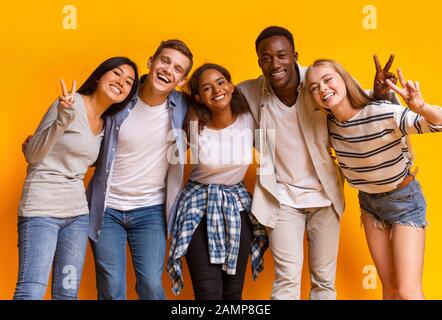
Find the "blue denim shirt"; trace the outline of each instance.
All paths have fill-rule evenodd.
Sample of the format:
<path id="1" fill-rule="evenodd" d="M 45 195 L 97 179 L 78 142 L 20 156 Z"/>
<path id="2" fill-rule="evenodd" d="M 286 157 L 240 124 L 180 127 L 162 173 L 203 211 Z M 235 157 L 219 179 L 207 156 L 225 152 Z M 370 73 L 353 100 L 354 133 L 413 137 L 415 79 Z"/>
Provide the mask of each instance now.
<path id="1" fill-rule="evenodd" d="M 89 237 L 93 240 L 97 242 L 103 222 L 105 207 L 106 195 L 109 190 L 109 178 L 116 152 L 120 127 L 136 104 L 139 98 L 137 93 L 119 113 L 105 118 L 105 131 L 98 158 L 96 162 L 96 169 L 87 189 L 86 194 L 88 201 L 90 213 L 90 218 Z M 168 219 L 170 212 L 173 216 L 176 209 L 176 199 L 178 194 L 182 187 L 184 167 L 186 156 L 186 138 L 182 128 L 187 109 L 187 105 L 186 100 L 183 94 L 174 90 L 168 97 L 168 105 L 170 109 L 170 118 L 172 130 L 168 135 L 168 139 L 174 139 L 176 143 L 175 146 L 175 161 L 169 161 L 169 168 L 167 174 L 167 189 L 166 216 Z M 144 74 L 140 79 L 141 84 L 147 78 Z"/>

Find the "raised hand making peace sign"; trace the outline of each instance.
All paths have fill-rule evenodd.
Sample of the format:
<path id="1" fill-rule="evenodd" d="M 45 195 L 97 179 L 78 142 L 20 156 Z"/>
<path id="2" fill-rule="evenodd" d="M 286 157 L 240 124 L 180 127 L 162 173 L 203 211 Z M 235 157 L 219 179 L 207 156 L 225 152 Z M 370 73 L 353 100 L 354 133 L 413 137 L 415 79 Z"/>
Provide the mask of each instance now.
<path id="1" fill-rule="evenodd" d="M 59 96 L 59 106 L 63 107 L 64 108 L 72 108 L 75 101 L 76 87 L 76 81 L 74 80 L 72 84 L 72 88 L 70 94 L 67 90 L 65 83 L 63 79 L 60 79 L 60 81 L 62 89 L 62 95 Z"/>
<path id="2" fill-rule="evenodd" d="M 395 74 L 388 71 L 391 67 L 394 60 L 394 54 L 391 54 L 389 59 L 386 65 L 382 68 L 377 55 L 375 53 L 373 56 L 376 68 L 376 72 L 374 82 L 374 98 L 382 100 L 389 100 L 388 95 L 390 88 L 386 81 L 387 80 L 395 84 L 397 83 L 397 78 Z"/>
<path id="3" fill-rule="evenodd" d="M 425 102 L 420 91 L 419 81 L 414 82 L 410 80 L 406 81 L 400 68 L 398 68 L 397 72 L 402 88 L 400 88 L 393 83 L 389 79 L 385 80 L 389 87 L 397 93 L 403 98 L 405 102 L 412 111 L 419 113 L 425 104 Z"/>

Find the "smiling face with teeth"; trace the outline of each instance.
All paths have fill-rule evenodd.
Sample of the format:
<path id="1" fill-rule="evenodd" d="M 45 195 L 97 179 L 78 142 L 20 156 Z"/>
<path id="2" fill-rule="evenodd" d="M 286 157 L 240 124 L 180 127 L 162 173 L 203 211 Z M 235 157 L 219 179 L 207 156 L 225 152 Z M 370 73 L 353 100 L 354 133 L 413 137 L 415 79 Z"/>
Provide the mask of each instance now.
<path id="1" fill-rule="evenodd" d="M 261 41 L 257 49 L 258 57 L 258 62 L 263 74 L 269 82 L 272 87 L 275 91 L 282 90 L 287 87 L 294 88 L 298 81 L 298 78 L 295 65 L 298 56 L 294 49 L 286 37 L 280 35 L 276 35 L 267 38 Z"/>
<path id="2" fill-rule="evenodd" d="M 306 79 L 308 88 L 314 99 L 318 105 L 325 109 L 331 110 L 332 111 L 339 107 L 344 103 L 349 104 L 349 99 L 347 95 L 347 90 L 345 82 L 339 73 L 330 66 L 323 65 L 319 65 L 310 68 Z"/>
<path id="3" fill-rule="evenodd" d="M 199 94 L 194 97 L 200 103 L 205 105 L 213 112 L 222 112 L 227 110 L 231 108 L 230 104 L 232 99 L 232 95 L 234 91 L 234 86 L 226 79 L 224 75 L 217 70 L 213 69 L 206 69 L 201 75 L 199 81 Z"/>
<path id="4" fill-rule="evenodd" d="M 133 68 L 126 63 L 103 74 L 99 80 L 97 86 L 97 91 L 105 95 L 107 99 L 109 99 L 112 104 L 122 102 L 129 94 L 135 81 L 135 72 Z"/>
<path id="5" fill-rule="evenodd" d="M 189 58 L 179 51 L 171 48 L 165 48 L 154 58 L 150 58 L 148 62 L 148 66 L 150 70 L 147 78 L 148 84 L 155 93 L 162 95 L 167 96 L 178 86 L 182 86 L 185 81 L 186 72 L 190 65 L 190 61 Z"/>

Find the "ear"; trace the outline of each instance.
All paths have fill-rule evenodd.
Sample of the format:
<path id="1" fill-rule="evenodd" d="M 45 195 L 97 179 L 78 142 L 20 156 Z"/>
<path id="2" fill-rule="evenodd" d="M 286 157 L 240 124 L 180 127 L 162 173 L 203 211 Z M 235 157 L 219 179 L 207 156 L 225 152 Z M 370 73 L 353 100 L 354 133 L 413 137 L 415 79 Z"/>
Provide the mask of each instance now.
<path id="1" fill-rule="evenodd" d="M 260 68 L 262 68 L 259 57 L 258 58 L 258 64 Z"/>
<path id="2" fill-rule="evenodd" d="M 150 57 L 149 58 L 147 64 L 148 69 L 151 69 L 153 63 L 153 59 L 154 60 L 152 56 Z"/>
<path id="3" fill-rule="evenodd" d="M 295 51 L 293 54 L 294 61 L 297 62 L 298 60 L 298 52 Z"/>
<path id="4" fill-rule="evenodd" d="M 195 100 L 199 103 L 201 103 L 201 99 L 200 95 L 196 94 L 198 95 L 195 95 Z"/>

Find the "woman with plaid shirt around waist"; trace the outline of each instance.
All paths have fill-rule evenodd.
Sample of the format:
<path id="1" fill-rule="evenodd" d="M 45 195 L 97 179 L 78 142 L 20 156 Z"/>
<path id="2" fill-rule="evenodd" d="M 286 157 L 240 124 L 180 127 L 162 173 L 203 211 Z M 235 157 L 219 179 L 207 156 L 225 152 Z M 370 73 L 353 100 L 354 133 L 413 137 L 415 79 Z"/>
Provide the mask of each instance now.
<path id="1" fill-rule="evenodd" d="M 204 64 L 195 71 L 188 83 L 191 101 L 185 125 L 189 134 L 192 157 L 192 168 L 190 180 L 180 196 L 176 217 L 174 222 L 167 266 L 167 271 L 173 282 L 172 290 L 175 295 L 179 294 L 183 286 L 181 257 L 185 255 L 191 278 L 196 300 L 241 300 L 248 257 L 250 252 L 253 275 L 254 280 L 263 269 L 263 254 L 268 245 L 268 240 L 265 228 L 259 224 L 250 212 L 251 198 L 242 181 L 252 160 L 253 140 L 255 124 L 244 97 L 233 86 L 229 72 L 224 68 L 215 64 Z"/>

